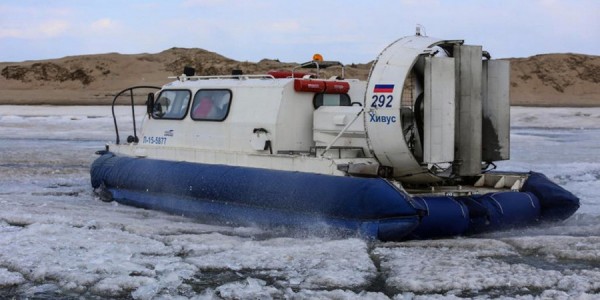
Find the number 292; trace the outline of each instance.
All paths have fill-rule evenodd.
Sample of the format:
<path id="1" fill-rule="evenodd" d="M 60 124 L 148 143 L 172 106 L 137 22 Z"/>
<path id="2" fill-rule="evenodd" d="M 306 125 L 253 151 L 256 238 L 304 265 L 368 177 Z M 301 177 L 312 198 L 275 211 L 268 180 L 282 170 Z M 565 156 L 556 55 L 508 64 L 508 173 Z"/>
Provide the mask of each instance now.
<path id="1" fill-rule="evenodd" d="M 392 104 L 393 98 L 393 96 L 391 95 L 373 95 L 372 98 L 372 102 L 371 107 L 392 107 L 391 102 Z"/>

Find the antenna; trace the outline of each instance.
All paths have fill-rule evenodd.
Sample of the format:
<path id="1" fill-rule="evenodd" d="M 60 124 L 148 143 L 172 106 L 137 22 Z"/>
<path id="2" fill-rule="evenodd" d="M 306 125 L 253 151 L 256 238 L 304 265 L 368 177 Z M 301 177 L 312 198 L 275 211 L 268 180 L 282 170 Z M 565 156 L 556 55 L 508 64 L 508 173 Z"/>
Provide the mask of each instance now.
<path id="1" fill-rule="evenodd" d="M 427 36 L 425 27 L 424 26 L 420 24 L 416 24 L 416 36 Z"/>

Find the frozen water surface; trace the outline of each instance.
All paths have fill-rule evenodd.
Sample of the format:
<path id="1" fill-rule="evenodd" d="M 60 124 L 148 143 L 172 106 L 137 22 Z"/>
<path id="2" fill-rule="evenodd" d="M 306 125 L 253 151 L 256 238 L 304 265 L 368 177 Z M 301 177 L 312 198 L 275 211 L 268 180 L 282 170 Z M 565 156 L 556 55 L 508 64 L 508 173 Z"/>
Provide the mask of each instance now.
<path id="1" fill-rule="evenodd" d="M 518 299 L 597 299 L 600 295 L 600 185 L 600 108 L 512 108 L 511 161 L 498 163 L 500 170 L 535 170 L 544 173 L 581 198 L 582 208 L 571 218 L 563 222 L 510 231 L 450 239 L 391 243 L 369 242 L 353 237 L 305 233 L 291 235 L 282 230 L 266 232 L 256 228 L 210 225 L 202 221 L 100 201 L 93 193 L 89 181 L 89 165 L 106 142 L 114 140 L 114 127 L 109 107 L 0 106 L 0 297 L 45 298 L 108 298 L 159 299 L 184 298 L 207 299 L 289 298 L 294 299 L 437 299 L 489 298 Z M 130 108 L 117 108 L 123 140 L 131 131 Z"/>

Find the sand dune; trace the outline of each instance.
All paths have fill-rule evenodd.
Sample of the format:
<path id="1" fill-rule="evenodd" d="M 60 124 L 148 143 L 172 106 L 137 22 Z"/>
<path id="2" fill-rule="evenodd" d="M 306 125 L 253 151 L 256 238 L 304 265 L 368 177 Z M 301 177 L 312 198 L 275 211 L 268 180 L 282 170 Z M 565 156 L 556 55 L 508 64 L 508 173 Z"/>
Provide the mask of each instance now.
<path id="1" fill-rule="evenodd" d="M 512 105 L 533 106 L 600 106 L 600 56 L 595 56 L 576 54 L 547 54 L 525 58 L 511 59 L 511 101 Z"/>
<path id="2" fill-rule="evenodd" d="M 184 66 L 194 66 L 198 75 L 207 75 L 228 74 L 234 69 L 239 69 L 248 74 L 258 74 L 277 69 L 290 69 L 298 63 L 287 63 L 269 59 L 264 59 L 256 63 L 236 61 L 202 49 L 172 48 L 159 53 L 127 55 L 115 53 L 92 55 L 73 56 L 57 59 L 33 61 L 0 63 L 0 104 L 38 104 L 89 105 L 110 104 L 115 93 L 132 85 L 153 85 L 160 86 L 171 80 L 166 77 L 180 75 Z M 593 56 L 577 54 L 547 54 L 524 58 L 511 59 L 511 101 L 513 105 L 538 106 L 600 106 L 600 56 Z M 346 65 L 346 77 L 364 79 L 368 77 L 370 63 Z"/>

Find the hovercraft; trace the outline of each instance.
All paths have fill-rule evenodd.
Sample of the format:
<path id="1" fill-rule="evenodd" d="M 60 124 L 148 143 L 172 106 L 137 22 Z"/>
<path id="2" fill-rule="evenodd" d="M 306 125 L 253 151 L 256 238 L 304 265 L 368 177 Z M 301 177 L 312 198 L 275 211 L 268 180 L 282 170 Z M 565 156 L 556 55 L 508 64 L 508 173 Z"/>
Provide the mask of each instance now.
<path id="1" fill-rule="evenodd" d="M 238 71 L 224 76 L 195 76 L 193 68 L 186 67 L 184 73 L 162 87 L 137 86 L 124 90 L 115 97 L 113 108 L 119 95 L 130 94 L 134 133 L 122 143 L 115 117 L 116 143 L 108 144 L 91 166 L 91 185 L 105 198 L 129 205 L 229 224 L 310 229 L 329 227 L 369 238 L 384 240 L 445 237 L 525 226 L 568 218 L 579 208 L 579 199 L 539 173 L 494 172 L 494 162 L 510 159 L 509 61 L 491 59 L 481 46 L 467 45 L 461 40 L 445 40 L 418 35 L 399 39 L 384 49 L 374 62 L 367 81 L 345 78 L 344 64 L 323 60 L 320 56 L 289 71 L 280 70 L 261 75 L 248 75 Z M 145 116 L 139 127 L 136 123 L 133 97 L 140 89 L 154 89 L 148 95 Z M 324 76 L 331 70 L 342 75 Z"/>

